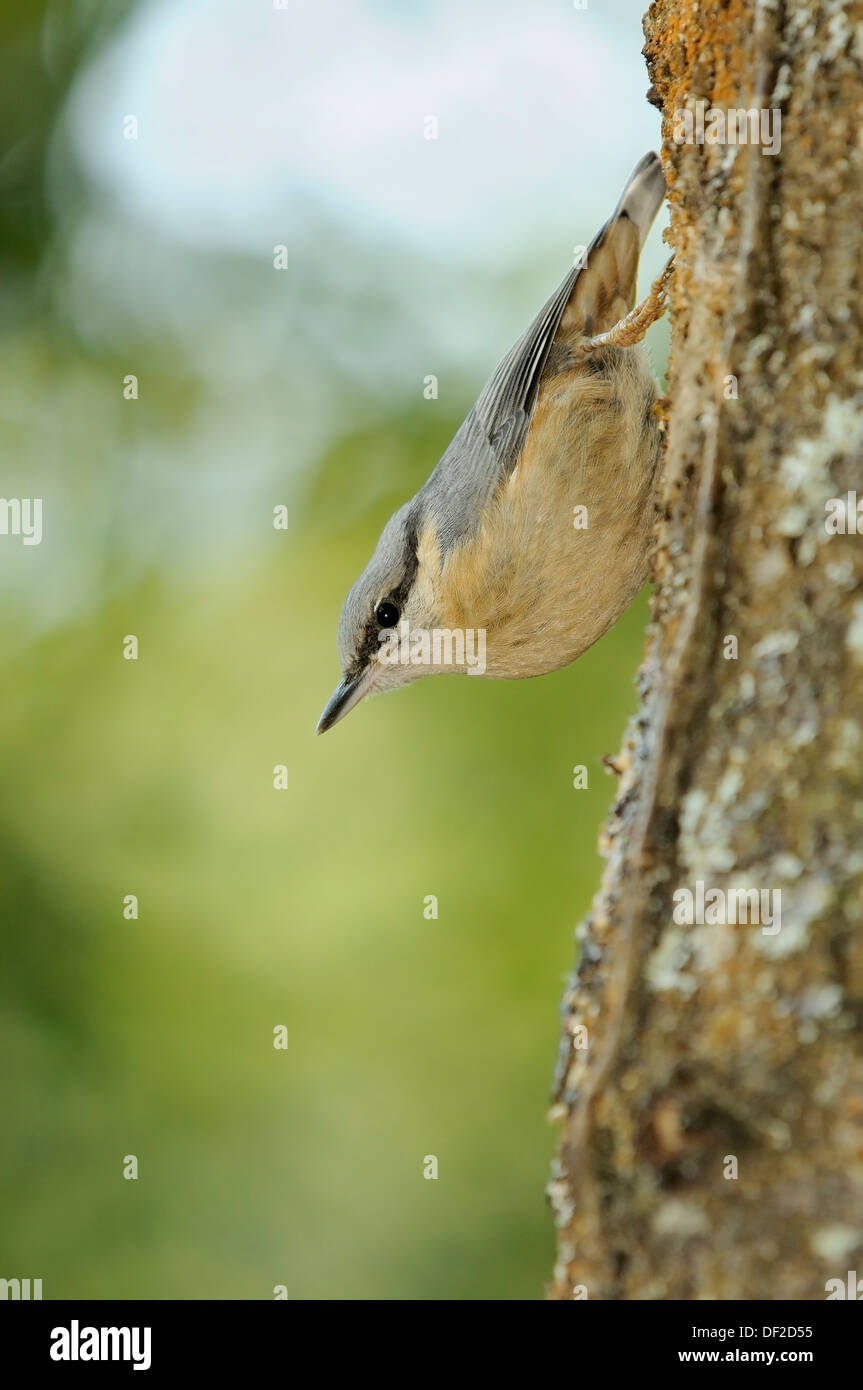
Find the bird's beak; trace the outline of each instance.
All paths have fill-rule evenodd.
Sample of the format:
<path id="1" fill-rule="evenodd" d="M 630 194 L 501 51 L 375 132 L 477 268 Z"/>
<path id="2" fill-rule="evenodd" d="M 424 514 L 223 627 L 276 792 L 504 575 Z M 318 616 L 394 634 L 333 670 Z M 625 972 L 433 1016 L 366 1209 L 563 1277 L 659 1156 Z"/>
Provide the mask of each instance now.
<path id="1" fill-rule="evenodd" d="M 326 732 L 344 717 L 368 692 L 373 682 L 377 666 L 372 662 L 355 677 L 343 679 L 328 702 L 319 720 L 316 732 L 320 734 Z"/>

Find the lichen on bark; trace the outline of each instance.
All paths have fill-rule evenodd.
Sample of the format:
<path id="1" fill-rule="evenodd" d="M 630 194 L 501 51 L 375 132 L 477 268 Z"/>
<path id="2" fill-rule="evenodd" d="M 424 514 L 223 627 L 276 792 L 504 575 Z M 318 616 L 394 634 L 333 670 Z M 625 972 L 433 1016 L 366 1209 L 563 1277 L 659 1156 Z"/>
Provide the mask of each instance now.
<path id="1" fill-rule="evenodd" d="M 828 534 L 825 506 L 860 486 L 863 454 L 863 121 L 863 3 L 655 0 L 644 20 L 651 97 L 661 109 L 675 260 L 668 442 L 658 505 L 652 621 L 640 681 L 640 709 L 625 738 L 619 795 L 602 836 L 607 868 L 592 913 L 579 930 L 580 962 L 566 994 L 555 1112 L 563 1126 L 549 1193 L 559 1236 L 550 1297 L 614 1299 L 821 1299 L 828 1280 L 863 1267 L 863 937 L 863 534 Z M 714 106 L 781 111 L 781 148 L 770 156 L 757 145 L 674 143 L 675 114 L 699 100 Z M 781 926 L 675 923 L 675 890 L 753 888 L 781 894 Z"/>

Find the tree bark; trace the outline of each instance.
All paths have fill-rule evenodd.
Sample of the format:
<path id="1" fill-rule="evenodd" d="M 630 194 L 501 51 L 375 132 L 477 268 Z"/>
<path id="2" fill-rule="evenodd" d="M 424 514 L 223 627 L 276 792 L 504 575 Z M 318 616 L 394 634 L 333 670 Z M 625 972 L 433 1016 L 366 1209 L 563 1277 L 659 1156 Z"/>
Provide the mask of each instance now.
<path id="1" fill-rule="evenodd" d="M 555 1112 L 564 1123 L 549 1194 L 559 1234 L 551 1297 L 557 1299 L 823 1299 L 850 1270 L 863 1271 L 863 939 L 859 928 L 863 901 L 863 533 L 829 533 L 830 502 L 860 488 L 863 451 L 863 175 L 863 4 L 839 0 L 656 0 L 644 20 L 652 99 L 661 107 L 675 270 L 667 445 L 659 502 L 652 615 L 637 715 L 625 738 L 619 794 L 603 836 L 607 867 L 593 910 L 579 931 L 580 962 L 566 995 Z M 760 145 L 675 143 L 683 108 L 781 109 L 781 148 L 767 155 Z M 732 888 L 780 893 L 781 925 L 727 923 Z M 675 921 L 699 883 L 726 896 L 702 924 Z"/>

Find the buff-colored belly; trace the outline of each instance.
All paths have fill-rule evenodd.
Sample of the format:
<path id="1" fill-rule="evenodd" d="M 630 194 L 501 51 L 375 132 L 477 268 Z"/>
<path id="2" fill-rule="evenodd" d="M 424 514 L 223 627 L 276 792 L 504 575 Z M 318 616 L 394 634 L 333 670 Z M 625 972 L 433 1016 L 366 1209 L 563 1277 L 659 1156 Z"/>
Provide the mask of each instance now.
<path id="1" fill-rule="evenodd" d="M 659 435 L 652 409 L 656 390 L 645 359 L 638 349 L 613 349 L 604 353 L 600 371 L 588 372 L 583 364 L 561 372 L 544 382 L 519 463 L 487 505 L 479 531 L 445 560 L 442 589 L 449 597 L 447 623 L 486 630 L 488 676 L 521 677 L 544 673 L 572 662 L 611 625 L 645 582 L 653 523 L 653 490 L 659 457 Z"/>

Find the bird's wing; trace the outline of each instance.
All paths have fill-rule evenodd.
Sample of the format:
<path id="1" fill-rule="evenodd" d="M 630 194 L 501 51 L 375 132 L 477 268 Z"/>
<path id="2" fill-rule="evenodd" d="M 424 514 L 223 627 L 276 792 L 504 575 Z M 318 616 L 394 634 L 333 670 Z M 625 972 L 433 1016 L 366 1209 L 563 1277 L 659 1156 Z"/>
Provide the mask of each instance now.
<path id="1" fill-rule="evenodd" d="M 512 468 L 522 452 L 548 358 L 563 322 L 563 338 L 580 331 L 595 331 L 595 323 L 584 329 L 582 305 L 590 305 L 597 294 L 609 300 L 634 292 L 634 272 L 640 247 L 664 198 L 665 186 L 658 155 L 651 153 L 643 157 L 630 176 L 616 209 L 588 246 L 584 267 L 573 267 L 521 337 L 501 361 L 422 491 L 446 494 L 448 532 L 441 536 L 444 546 L 458 539 L 476 518 L 477 506 Z"/>
<path id="2" fill-rule="evenodd" d="M 543 371 L 557 331 L 582 269 L 573 268 L 526 331 L 502 360 L 478 398 L 474 408 L 474 413 L 484 435 L 498 456 L 502 467 L 515 460 L 522 447 L 538 392 Z"/>
<path id="3" fill-rule="evenodd" d="M 557 330 L 581 270 L 573 269 L 493 374 L 420 493 L 421 500 L 433 503 L 439 499 L 441 504 L 432 508 L 444 552 L 474 529 L 481 506 L 515 464 L 524 446 L 544 367 Z"/>
<path id="4" fill-rule="evenodd" d="M 631 174 L 615 210 L 587 248 L 584 267 L 574 267 L 498 367 L 477 400 L 474 408 L 479 425 L 505 470 L 521 452 L 549 353 L 566 314 L 566 330 L 595 332 L 612 324 L 594 321 L 585 328 L 581 322 L 582 314 L 590 314 L 590 306 L 624 301 L 626 311 L 633 306 L 638 255 L 664 197 L 665 184 L 658 155 L 650 153 L 642 158 Z"/>

